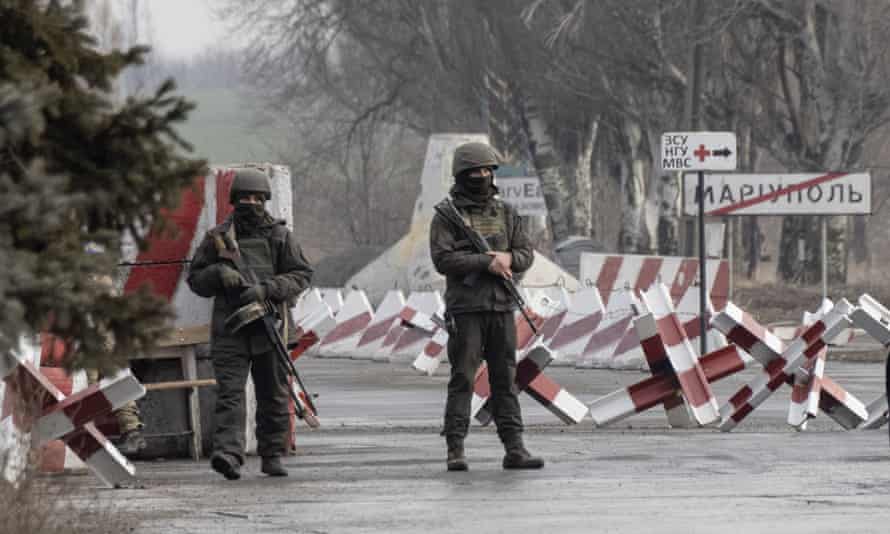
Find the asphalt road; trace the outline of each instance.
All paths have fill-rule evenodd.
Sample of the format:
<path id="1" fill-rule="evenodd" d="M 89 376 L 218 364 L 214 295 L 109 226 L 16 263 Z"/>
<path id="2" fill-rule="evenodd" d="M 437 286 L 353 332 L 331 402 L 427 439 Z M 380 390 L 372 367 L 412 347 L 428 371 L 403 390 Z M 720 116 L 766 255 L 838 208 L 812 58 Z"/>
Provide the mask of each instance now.
<path id="1" fill-rule="evenodd" d="M 297 455 L 285 459 L 292 476 L 274 480 L 259 474 L 258 458 L 250 458 L 241 481 L 226 482 L 204 463 L 175 460 L 136 463 L 144 488 L 98 491 L 99 499 L 135 520 L 138 533 L 236 533 L 471 532 L 642 532 L 677 533 L 797 532 L 886 533 L 890 527 L 890 454 L 887 431 L 845 431 L 823 414 L 800 433 L 784 425 L 790 390 L 781 389 L 731 434 L 712 429 L 668 430 L 662 409 L 654 409 L 604 429 L 594 428 L 590 420 L 569 428 L 526 395 L 522 398 L 528 447 L 548 461 L 542 471 L 510 472 L 501 469 L 502 452 L 492 428 L 474 427 L 467 442 L 469 473 L 447 473 L 444 468 L 444 442 L 438 435 L 447 368 L 434 377 L 418 376 L 405 364 L 398 365 L 335 359 L 301 359 L 299 368 L 316 391 L 324 427 L 315 432 L 299 429 Z M 638 372 L 553 368 L 548 374 L 585 402 L 644 377 Z M 829 362 L 827 373 L 866 403 L 881 394 L 884 364 Z M 729 377 L 715 386 L 722 401 L 743 384 L 745 377 Z M 70 481 L 81 489 L 97 486 L 92 476 L 72 476 Z"/>

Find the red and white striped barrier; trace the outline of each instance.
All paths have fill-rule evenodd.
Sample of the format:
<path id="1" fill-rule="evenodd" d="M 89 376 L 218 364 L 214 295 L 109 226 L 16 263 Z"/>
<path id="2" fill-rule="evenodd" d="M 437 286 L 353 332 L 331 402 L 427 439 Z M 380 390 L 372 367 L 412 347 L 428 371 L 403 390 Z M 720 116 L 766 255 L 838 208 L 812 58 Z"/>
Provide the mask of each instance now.
<path id="1" fill-rule="evenodd" d="M 602 318 L 596 330 L 590 337 L 576 365 L 579 368 L 618 368 L 625 362 L 616 362 L 614 356 L 620 345 L 625 346 L 628 339 L 639 344 L 632 326 L 632 320 L 638 313 L 640 306 L 639 302 L 632 291 L 623 290 L 611 295 Z"/>
<path id="2" fill-rule="evenodd" d="M 582 421 L 588 410 L 584 404 L 566 390 L 544 374 L 543 370 L 553 359 L 553 354 L 545 345 L 535 345 L 517 364 L 515 383 L 517 388 L 533 397 L 566 424 L 576 424 Z M 474 389 L 471 405 L 471 415 L 484 426 L 492 422 L 492 414 L 489 407 L 490 389 L 487 366 L 483 363 L 477 372 L 474 383 Z"/>
<path id="3" fill-rule="evenodd" d="M 599 290 L 606 306 L 614 293 L 625 288 L 631 288 L 637 295 L 655 283 L 660 282 L 666 284 L 675 305 L 689 292 L 698 294 L 698 258 L 633 255 L 618 255 L 582 253 L 580 263 L 580 281 L 586 286 L 596 286 Z M 707 281 L 708 293 L 715 308 L 720 311 L 728 298 L 729 282 L 728 262 L 724 260 L 707 260 Z"/>
<path id="4" fill-rule="evenodd" d="M 109 378 L 105 378 L 96 383 L 68 396 L 47 408 L 37 420 L 32 429 L 32 437 L 38 445 L 43 444 L 50 440 L 60 438 L 72 432 L 103 415 L 109 414 L 127 403 L 145 396 L 145 389 L 127 368 Z"/>
<path id="5" fill-rule="evenodd" d="M 355 359 L 371 359 L 377 354 L 382 352 L 383 344 L 387 334 L 400 320 L 399 313 L 405 305 L 405 298 L 400 290 L 390 290 L 385 295 L 378 307 L 371 321 L 364 330 L 350 356 Z"/>
<path id="6" fill-rule="evenodd" d="M 447 330 L 443 328 L 439 328 L 434 333 L 432 337 L 427 343 L 420 354 L 415 359 L 412 365 L 415 369 L 430 376 L 434 374 L 444 359 L 447 359 L 447 350 L 448 334 Z"/>
<path id="7" fill-rule="evenodd" d="M 123 261 L 135 264 L 119 270 L 118 274 L 125 293 L 133 292 L 145 284 L 154 295 L 170 303 L 175 312 L 173 327 L 190 327 L 210 324 L 211 302 L 194 294 L 185 283 L 186 274 L 185 261 L 192 257 L 207 231 L 224 221 L 232 211 L 229 196 L 236 168 L 251 166 L 263 170 L 269 177 L 273 194 L 266 207 L 273 216 L 285 219 L 291 228 L 293 222 L 291 177 L 287 167 L 268 164 L 232 164 L 228 165 L 214 165 L 206 176 L 197 177 L 191 186 L 184 189 L 178 206 L 165 215 L 165 220 L 176 232 L 163 231 L 153 232 L 147 237 L 148 245 L 144 250 L 138 250 L 132 239 L 127 239 L 123 247 Z"/>
<path id="8" fill-rule="evenodd" d="M 764 366 L 764 372 L 730 398 L 729 402 L 720 410 L 724 418 L 719 428 L 724 431 L 730 431 L 784 383 L 792 383 L 795 375 L 806 377 L 810 374 L 803 366 L 814 357 L 842 331 L 851 325 L 846 315 L 854 310 L 847 301 L 842 299 L 820 320 L 805 328 L 800 335 L 779 354 L 773 353 L 768 360 L 760 360 L 761 357 L 769 357 L 768 345 L 754 333 L 766 331 L 761 327 L 750 330 L 744 327 L 745 323 L 756 324 L 749 315 L 744 322 L 737 321 L 738 313 L 726 314 L 722 313 L 715 317 L 714 324 L 724 332 L 729 340 L 748 352 Z M 855 418 L 868 415 L 856 409 L 862 404 L 825 376 L 822 383 L 823 392 L 833 396 L 832 401 L 846 408 L 843 416 L 834 409 L 827 414 L 844 426 L 850 423 L 846 415 Z"/>
<path id="9" fill-rule="evenodd" d="M 317 312 L 317 309 L 324 308 L 330 311 L 330 307 L 324 302 L 318 289 L 311 287 L 301 294 L 293 308 L 291 308 L 291 315 L 296 326 L 303 322 L 309 316 Z"/>
<path id="10" fill-rule="evenodd" d="M 41 434 L 34 439 L 46 439 L 61 431 L 68 430 L 60 436 L 65 445 L 85 463 L 103 482 L 113 487 L 132 482 L 135 470 L 126 458 L 98 431 L 93 423 L 80 417 L 79 413 L 88 413 L 95 416 L 109 413 L 116 403 L 123 403 L 141 397 L 146 391 L 139 385 L 132 387 L 132 375 L 119 381 L 104 382 L 106 387 L 125 384 L 127 387 L 113 387 L 114 391 L 108 391 L 107 397 L 97 386 L 87 389 L 86 393 L 66 402 L 66 396 L 32 362 L 35 358 L 10 355 L 3 360 L 0 376 L 5 382 L 4 410 L 0 417 L 6 425 L 6 418 L 22 433 L 31 433 L 37 424 Z M 19 399 L 43 399 L 43 415 L 31 420 L 16 418 L 14 411 L 9 411 L 12 393 L 11 388 Z M 50 443 L 41 460 L 46 468 L 60 461 L 64 462 L 65 450 L 60 456 Z M 40 350 L 31 345 L 30 350 Z M 67 424 L 61 419 L 67 419 Z"/>
<path id="11" fill-rule="evenodd" d="M 603 304 L 597 288 L 583 288 L 574 294 L 556 331 L 547 338 L 547 345 L 560 354 L 554 364 L 561 362 L 567 365 L 576 365 L 590 339 L 603 319 L 604 313 Z"/>
<path id="12" fill-rule="evenodd" d="M 642 346 L 653 341 L 663 345 L 672 369 L 676 376 L 691 414 L 698 424 L 707 425 L 719 419 L 719 406 L 701 367 L 696 353 L 692 346 L 680 321 L 674 312 L 673 302 L 664 284 L 657 284 L 642 294 L 642 303 L 650 313 L 642 316 L 634 323 Z"/>
<path id="13" fill-rule="evenodd" d="M 685 404 L 675 401 L 681 390 L 675 374 L 671 372 L 660 372 L 651 377 L 597 399 L 589 405 L 590 412 L 596 426 L 605 426 L 646 410 L 663 403 L 670 417 L 671 409 L 681 405 L 685 411 Z M 712 383 L 746 368 L 752 360 L 736 347 L 731 345 L 710 352 L 698 361 L 708 382 Z M 662 344 L 650 343 L 646 347 L 651 351 L 654 362 L 666 362 L 666 350 Z M 681 427 L 688 426 L 685 420 L 681 420 Z"/>
<path id="14" fill-rule="evenodd" d="M 297 342 L 296 346 L 291 349 L 290 354 L 291 358 L 295 360 L 304 354 L 307 354 L 315 348 L 320 340 L 326 337 L 335 328 L 337 323 L 330 309 L 326 303 L 320 301 L 318 306 L 310 313 L 303 316 L 296 324 L 296 332 Z"/>
<path id="15" fill-rule="evenodd" d="M 373 319 L 373 310 L 363 290 L 353 290 L 347 296 L 340 310 L 335 316 L 336 325 L 319 343 L 317 355 L 321 357 L 342 357 L 347 356 L 354 351 L 364 331 Z"/>
<path id="16" fill-rule="evenodd" d="M 432 336 L 432 332 L 417 328 L 410 328 L 400 327 L 401 331 L 388 356 L 388 361 L 397 362 L 413 362 L 417 355 L 424 347 Z M 444 304 L 438 292 L 433 290 L 432 292 L 414 292 L 409 296 L 405 306 L 400 313 L 401 320 L 410 322 L 415 313 L 420 312 L 428 316 L 436 314 L 441 314 L 444 308 Z"/>
<path id="17" fill-rule="evenodd" d="M 413 327 L 421 329 L 432 336 L 412 364 L 414 368 L 430 376 L 434 374 L 443 360 L 447 358 L 447 346 L 448 334 L 444 326 L 444 319 L 440 318 L 436 319 L 423 313 L 415 312 L 405 316 L 404 322 L 410 323 Z M 547 318 L 538 314 L 530 308 L 526 310 L 539 332 L 538 337 L 534 335 L 523 315 L 517 311 L 514 316 L 515 325 L 517 332 L 517 343 L 516 358 L 519 362 L 526 352 L 543 343 L 542 332 L 546 326 Z M 529 298 L 529 302 L 536 301 L 537 309 L 550 310 L 557 309 L 547 294 L 542 293 Z"/>
<path id="18" fill-rule="evenodd" d="M 803 429 L 808 419 L 816 415 L 816 406 L 845 428 L 852 428 L 860 424 L 867 415 L 863 404 L 824 374 L 824 362 L 817 367 L 817 359 L 823 352 L 819 346 L 806 350 L 807 360 L 795 373 L 783 375 L 784 381 L 793 387 L 797 384 L 797 391 L 793 390 L 788 422 L 799 429 Z M 732 303 L 728 303 L 724 310 L 715 316 L 712 324 L 725 333 L 730 341 L 739 345 L 763 366 L 759 381 L 772 382 L 773 391 L 781 385 L 775 369 L 787 363 L 783 356 L 787 348 L 778 337 Z M 830 301 L 814 314 L 806 314 L 804 318 L 812 323 L 798 329 L 798 335 L 803 334 L 810 326 L 821 323 L 824 312 L 833 310 Z M 736 402 L 741 402 L 749 392 L 745 388 L 737 394 Z M 732 400 L 722 408 L 725 417 L 731 412 Z M 843 334 L 847 329 L 847 322 L 836 331 L 835 336 Z M 821 375 L 818 380 L 810 380 L 814 372 Z M 738 414 L 742 419 L 747 414 Z"/>

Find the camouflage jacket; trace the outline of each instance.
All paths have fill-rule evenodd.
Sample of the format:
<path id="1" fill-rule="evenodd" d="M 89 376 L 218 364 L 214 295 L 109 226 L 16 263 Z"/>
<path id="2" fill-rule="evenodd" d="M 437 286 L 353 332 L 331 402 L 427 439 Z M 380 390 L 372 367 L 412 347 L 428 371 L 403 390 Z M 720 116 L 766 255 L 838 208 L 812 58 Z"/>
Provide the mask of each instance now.
<path id="1" fill-rule="evenodd" d="M 214 298 L 211 326 L 211 342 L 213 350 L 230 348 L 237 351 L 264 352 L 272 348 L 261 328 L 256 325 L 250 325 L 243 330 L 244 334 L 231 335 L 225 328 L 225 319 L 239 307 L 239 291 L 226 291 L 221 282 L 219 273 L 222 263 L 228 261 L 219 258 L 212 236 L 214 232 L 232 232 L 233 221 L 231 216 L 220 225 L 209 231 L 198 248 L 191 262 L 187 282 L 192 291 L 201 297 Z M 268 241 L 273 273 L 269 276 L 259 276 L 267 290 L 268 298 L 274 302 L 293 301 L 310 283 L 313 272 L 298 243 L 283 221 L 270 219 L 268 223 L 260 226 L 253 237 L 263 237 Z M 288 335 L 289 344 L 296 342 L 294 326 L 289 324 Z"/>
<path id="2" fill-rule="evenodd" d="M 430 231 L 430 250 L 433 263 L 437 271 L 446 277 L 445 305 L 449 314 L 484 311 L 496 311 L 501 312 L 515 310 L 517 306 L 499 279 L 487 270 L 493 257 L 476 251 L 462 233 L 437 213 L 432 220 Z M 493 250 L 510 252 L 512 256 L 511 268 L 517 281 L 531 266 L 534 258 L 531 242 L 523 227 L 522 220 L 512 207 L 494 197 L 482 205 L 455 196 L 454 203 L 466 221 L 484 236 Z M 472 273 L 478 273 L 473 285 L 467 285 L 466 278 Z"/>

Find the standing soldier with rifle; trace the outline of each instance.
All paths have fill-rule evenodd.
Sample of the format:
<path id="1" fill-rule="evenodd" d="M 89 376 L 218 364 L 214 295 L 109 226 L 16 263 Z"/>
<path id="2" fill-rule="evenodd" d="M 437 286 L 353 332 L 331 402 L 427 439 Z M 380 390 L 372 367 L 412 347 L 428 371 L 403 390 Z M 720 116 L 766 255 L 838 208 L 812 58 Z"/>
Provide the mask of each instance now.
<path id="1" fill-rule="evenodd" d="M 226 319 L 247 305 L 266 302 L 284 307 L 309 286 L 313 272 L 294 237 L 282 220 L 275 220 L 265 211 L 264 202 L 272 198 L 268 177 L 256 168 L 237 169 L 231 188 L 230 203 L 234 205 L 234 212 L 220 225 L 209 231 L 193 257 L 187 281 L 192 291 L 203 297 L 214 297 L 211 331 L 211 354 L 218 386 L 211 463 L 212 468 L 230 480 L 240 479 L 240 467 L 244 464 L 245 408 L 244 391 L 248 372 L 252 374 L 257 399 L 256 432 L 262 472 L 271 476 L 287 476 L 287 470 L 282 466 L 281 457 L 285 452 L 289 425 L 287 371 L 276 352 L 275 341 L 266 333 L 263 321 L 255 321 L 240 328 L 234 334 L 226 325 Z M 256 276 L 246 276 L 220 247 L 221 243 L 234 249 L 239 261 Z M 285 338 L 295 342 L 293 326 L 284 321 L 288 330 Z"/>
<path id="2" fill-rule="evenodd" d="M 449 471 L 463 471 L 468 469 L 464 451 L 464 440 L 468 431 L 474 379 L 483 358 L 488 366 L 493 417 L 506 452 L 502 464 L 504 469 L 531 469 L 543 467 L 543 459 L 530 455 L 522 441 L 523 423 L 515 385 L 516 363 L 516 333 L 514 313 L 520 301 L 512 279 L 530 268 L 533 261 L 533 249 L 517 213 L 495 196 L 498 191 L 493 182 L 493 172 L 499 165 L 497 153 L 484 143 L 468 143 L 457 147 L 451 171 L 456 180 L 449 197 L 439 203 L 430 230 L 430 244 L 432 260 L 438 272 L 446 276 L 446 316 L 449 326 L 447 351 L 451 369 L 446 402 L 443 433 L 447 443 L 447 467 Z"/>

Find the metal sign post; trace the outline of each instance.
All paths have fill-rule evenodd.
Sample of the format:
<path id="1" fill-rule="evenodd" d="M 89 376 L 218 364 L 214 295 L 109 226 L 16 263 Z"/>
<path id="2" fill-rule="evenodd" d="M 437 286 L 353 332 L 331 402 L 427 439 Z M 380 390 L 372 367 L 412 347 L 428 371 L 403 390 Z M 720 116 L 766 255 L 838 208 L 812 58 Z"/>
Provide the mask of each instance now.
<path id="1" fill-rule="evenodd" d="M 737 140 L 734 132 L 670 132 L 662 134 L 661 145 L 661 167 L 666 171 L 698 171 L 698 198 L 700 199 L 698 213 L 699 254 L 700 332 L 701 356 L 707 354 L 707 292 L 705 230 L 705 213 L 704 204 L 705 186 L 704 171 L 734 171 L 737 166 Z"/>
<path id="2" fill-rule="evenodd" d="M 698 226 L 699 242 L 698 246 L 699 252 L 699 266 L 700 272 L 699 276 L 700 284 L 699 298 L 700 326 L 700 355 L 703 356 L 707 353 L 707 322 L 705 314 L 707 307 L 707 291 L 706 262 L 707 258 L 705 240 L 705 220 L 704 203 L 699 201 L 698 222 Z M 699 198 L 703 198 L 704 188 L 704 171 L 698 171 L 698 184 Z"/>

